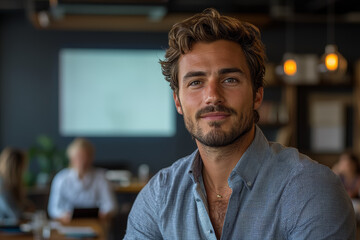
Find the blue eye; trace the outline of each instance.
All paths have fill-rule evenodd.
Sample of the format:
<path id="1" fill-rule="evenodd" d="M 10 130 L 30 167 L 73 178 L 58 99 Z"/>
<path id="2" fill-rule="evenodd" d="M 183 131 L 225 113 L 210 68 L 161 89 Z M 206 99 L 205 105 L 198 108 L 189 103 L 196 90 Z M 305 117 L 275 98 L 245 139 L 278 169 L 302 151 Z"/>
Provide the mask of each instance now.
<path id="1" fill-rule="evenodd" d="M 202 82 L 195 80 L 197 81 L 194 81 L 190 82 L 189 86 L 196 86 L 200 84 Z"/>
<path id="2" fill-rule="evenodd" d="M 228 78 L 223 81 L 226 83 L 236 83 L 239 81 L 237 79 L 233 78 Z"/>

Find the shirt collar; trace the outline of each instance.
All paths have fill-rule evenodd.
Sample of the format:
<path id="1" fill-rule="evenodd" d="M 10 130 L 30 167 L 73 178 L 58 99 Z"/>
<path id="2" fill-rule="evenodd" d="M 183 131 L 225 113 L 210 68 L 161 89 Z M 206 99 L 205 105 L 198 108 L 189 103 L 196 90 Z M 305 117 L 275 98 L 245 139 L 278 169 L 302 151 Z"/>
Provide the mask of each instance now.
<path id="1" fill-rule="evenodd" d="M 258 126 L 256 124 L 255 136 L 253 141 L 237 163 L 230 176 L 230 178 L 235 174 L 239 175 L 244 182 L 247 188 L 251 189 L 255 183 L 256 178 L 260 169 L 262 166 L 269 149 L 268 141 Z"/>
<path id="2" fill-rule="evenodd" d="M 84 175 L 82 179 L 79 178 L 79 175 L 77 171 L 73 168 L 69 168 L 69 174 L 71 178 L 74 178 L 79 181 L 88 181 L 92 179 L 93 178 L 93 174 L 94 170 L 93 168 L 89 169 Z"/>
<path id="3" fill-rule="evenodd" d="M 193 160 L 191 160 L 192 164 L 189 166 L 188 171 L 190 177 L 193 181 L 195 183 L 199 182 L 199 178 L 202 173 L 202 162 L 198 149 L 197 149 L 188 157 Z"/>
<path id="4" fill-rule="evenodd" d="M 256 124 L 255 136 L 253 141 L 240 159 L 231 173 L 230 178 L 235 174 L 239 175 L 249 189 L 251 189 L 255 182 L 258 173 L 267 154 L 269 147 L 268 142 L 266 138 L 263 134 L 259 127 Z M 199 182 L 199 178 L 202 173 L 202 161 L 200 157 L 198 149 L 189 156 L 192 160 L 192 164 L 189 166 L 188 171 L 189 174 L 194 183 Z"/>

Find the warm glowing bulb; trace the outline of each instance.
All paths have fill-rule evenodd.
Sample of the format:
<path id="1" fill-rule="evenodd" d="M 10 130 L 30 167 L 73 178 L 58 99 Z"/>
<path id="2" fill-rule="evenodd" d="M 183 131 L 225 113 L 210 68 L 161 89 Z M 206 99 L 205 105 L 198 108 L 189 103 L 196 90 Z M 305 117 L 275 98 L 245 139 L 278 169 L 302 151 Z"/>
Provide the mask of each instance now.
<path id="1" fill-rule="evenodd" d="M 296 61 L 292 59 L 289 59 L 284 62 L 284 66 L 283 66 L 285 74 L 291 76 L 295 74 L 296 74 L 297 70 L 297 66 Z"/>
<path id="2" fill-rule="evenodd" d="M 337 54 L 333 53 L 329 53 L 331 54 L 326 55 L 325 60 L 325 64 L 327 69 L 331 71 L 333 71 L 337 69 L 338 67 L 338 58 Z"/>

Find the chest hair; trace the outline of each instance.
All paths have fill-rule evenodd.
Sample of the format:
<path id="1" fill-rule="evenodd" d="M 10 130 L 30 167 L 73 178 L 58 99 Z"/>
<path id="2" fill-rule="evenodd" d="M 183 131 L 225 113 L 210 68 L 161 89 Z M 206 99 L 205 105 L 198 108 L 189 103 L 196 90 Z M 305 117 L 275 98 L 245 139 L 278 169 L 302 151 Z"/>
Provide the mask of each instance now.
<path id="1" fill-rule="evenodd" d="M 229 198 L 225 199 L 217 198 L 217 197 L 212 199 L 208 199 L 209 211 L 210 219 L 214 228 L 217 239 L 220 239 L 224 222 L 228 204 Z"/>

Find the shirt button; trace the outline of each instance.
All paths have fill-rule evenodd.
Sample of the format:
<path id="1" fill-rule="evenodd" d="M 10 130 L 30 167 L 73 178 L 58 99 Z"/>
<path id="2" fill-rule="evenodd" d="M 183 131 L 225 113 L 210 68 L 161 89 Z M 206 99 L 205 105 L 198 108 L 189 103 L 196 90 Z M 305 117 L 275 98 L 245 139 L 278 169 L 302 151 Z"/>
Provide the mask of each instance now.
<path id="1" fill-rule="evenodd" d="M 250 188 L 252 186 L 252 182 L 248 181 L 247 184 Z"/>
<path id="2" fill-rule="evenodd" d="M 198 198 L 196 198 L 196 201 L 198 202 L 202 201 Z"/>
<path id="3" fill-rule="evenodd" d="M 213 230 L 212 230 L 209 231 L 211 235 L 213 232 Z"/>

